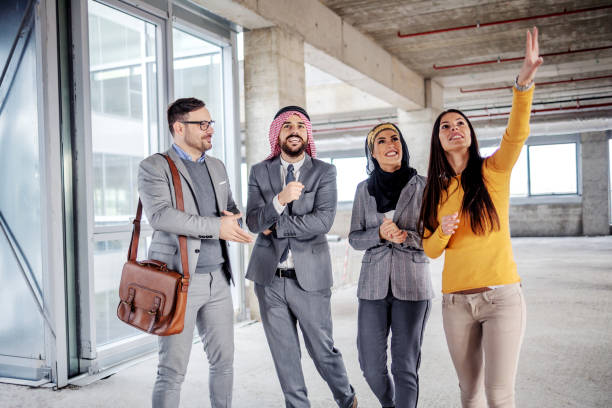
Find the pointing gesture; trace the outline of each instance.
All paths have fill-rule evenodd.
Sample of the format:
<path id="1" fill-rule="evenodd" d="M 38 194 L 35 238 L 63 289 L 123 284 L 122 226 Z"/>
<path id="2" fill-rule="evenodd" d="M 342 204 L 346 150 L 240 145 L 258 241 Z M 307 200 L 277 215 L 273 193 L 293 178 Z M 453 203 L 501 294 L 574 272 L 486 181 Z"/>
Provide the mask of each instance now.
<path id="1" fill-rule="evenodd" d="M 543 62 L 543 58 L 539 55 L 538 32 L 537 27 L 533 27 L 533 35 L 528 29 L 526 36 L 526 41 L 525 58 L 521 69 L 518 76 L 517 82 L 519 86 L 526 86 L 533 81 L 537 70 Z"/>

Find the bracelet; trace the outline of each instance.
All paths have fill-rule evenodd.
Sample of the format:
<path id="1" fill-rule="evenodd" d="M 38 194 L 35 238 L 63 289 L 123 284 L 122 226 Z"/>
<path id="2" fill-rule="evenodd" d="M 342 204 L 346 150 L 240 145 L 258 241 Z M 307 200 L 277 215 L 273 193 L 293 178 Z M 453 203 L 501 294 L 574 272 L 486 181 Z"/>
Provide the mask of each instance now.
<path id="1" fill-rule="evenodd" d="M 517 75 L 514 82 L 514 86 L 517 90 L 522 92 L 525 91 L 529 90 L 534 84 L 534 82 L 533 80 L 526 85 L 522 86 L 518 84 L 518 75 Z"/>

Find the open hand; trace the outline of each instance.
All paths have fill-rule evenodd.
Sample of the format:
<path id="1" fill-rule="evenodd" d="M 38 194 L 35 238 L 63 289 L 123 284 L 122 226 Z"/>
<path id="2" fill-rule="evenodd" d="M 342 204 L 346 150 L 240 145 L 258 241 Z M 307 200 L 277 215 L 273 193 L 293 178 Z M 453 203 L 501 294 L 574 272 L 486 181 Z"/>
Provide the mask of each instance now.
<path id="1" fill-rule="evenodd" d="M 454 234 L 459 224 L 460 219 L 459 219 L 457 211 L 453 214 L 441 217 L 441 228 L 444 235 L 450 235 Z"/>
<path id="2" fill-rule="evenodd" d="M 543 58 L 539 55 L 538 32 L 537 27 L 533 27 L 533 35 L 528 29 L 526 36 L 526 43 L 525 56 L 522 68 L 519 73 L 517 83 L 521 86 L 526 86 L 534 80 L 536 72 L 539 67 L 543 62 Z"/>
<path id="3" fill-rule="evenodd" d="M 234 214 L 228 211 L 223 211 L 224 216 L 221 216 L 221 222 L 219 234 L 219 238 L 227 241 L 231 241 L 241 243 L 248 243 L 252 242 L 252 237 L 238 225 L 238 219 L 242 218 L 242 213 Z"/>

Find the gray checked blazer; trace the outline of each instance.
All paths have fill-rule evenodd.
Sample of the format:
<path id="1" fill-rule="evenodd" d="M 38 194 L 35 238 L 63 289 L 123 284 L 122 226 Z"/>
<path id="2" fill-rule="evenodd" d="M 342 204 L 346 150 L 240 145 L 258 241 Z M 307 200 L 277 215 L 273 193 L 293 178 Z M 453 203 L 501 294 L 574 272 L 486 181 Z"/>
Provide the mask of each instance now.
<path id="1" fill-rule="evenodd" d="M 368 193 L 367 180 L 361 182 L 357 188 L 353 206 L 349 242 L 352 247 L 358 250 L 365 250 L 362 263 L 358 286 L 358 298 L 370 300 L 382 299 L 387 296 L 390 282 L 393 295 L 398 299 L 414 301 L 430 299 L 434 297 L 429 267 L 429 260 L 423 250 L 420 236 L 417 231 L 417 225 L 426 179 L 419 175 L 415 175 L 402 190 L 394 214 L 393 220 L 398 227 L 409 232 L 405 243 L 397 244 L 382 240 L 379 235 L 379 228 L 384 216 L 377 211 L 375 198 Z"/>
<path id="2" fill-rule="evenodd" d="M 298 179 L 305 187 L 299 199 L 292 203 L 292 216 L 286 210 L 279 215 L 273 205 L 273 199 L 282 189 L 280 157 L 260 162 L 252 167 L 249 178 L 246 222 L 251 232 L 258 234 L 249 262 L 246 278 L 264 286 L 269 285 L 273 278 L 287 239 L 289 240 L 298 281 L 303 290 L 310 291 L 329 289 L 333 283 L 329 245 L 325 235 L 331 228 L 335 216 L 337 199 L 336 178 L 336 167 L 306 155 L 305 160 L 300 169 Z M 262 232 L 276 224 L 276 234 L 264 235 Z"/>
<path id="3" fill-rule="evenodd" d="M 178 235 L 185 235 L 187 239 L 189 273 L 194 275 L 202 239 L 219 239 L 220 217 L 200 217 L 190 174 L 175 150 L 171 147 L 166 153 L 172 158 L 178 170 L 182 184 L 184 203 L 184 212 L 177 210 L 171 172 L 168 163 L 165 158 L 158 154 L 151 155 L 140 163 L 138 178 L 138 190 L 145 214 L 154 231 L 149 249 L 148 257 L 166 263 L 168 268 L 182 273 L 182 268 L 179 249 Z M 235 213 L 240 213 L 233 199 L 225 166 L 220 160 L 207 155 L 205 159 L 214 189 L 219 213 L 225 210 Z M 221 240 L 222 255 L 225 260 L 224 271 L 228 279 L 233 281 L 226 242 Z"/>

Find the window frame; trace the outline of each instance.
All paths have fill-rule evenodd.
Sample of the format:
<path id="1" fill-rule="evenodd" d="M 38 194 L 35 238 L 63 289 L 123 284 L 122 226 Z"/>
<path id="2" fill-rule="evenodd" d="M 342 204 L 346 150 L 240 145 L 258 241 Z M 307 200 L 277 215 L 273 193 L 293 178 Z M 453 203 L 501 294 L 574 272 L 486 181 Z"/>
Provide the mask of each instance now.
<path id="1" fill-rule="evenodd" d="M 365 150 L 349 149 L 351 150 L 344 150 L 335 152 L 331 151 L 322 152 L 316 157 L 319 159 L 331 159 L 331 164 L 334 164 L 334 159 L 359 158 L 365 158 Z M 349 200 L 337 200 L 337 208 L 342 210 L 343 209 L 351 209 L 354 199 Z"/>
<path id="2" fill-rule="evenodd" d="M 116 239 L 130 239 L 133 224 L 110 226 L 95 226 L 95 219 L 93 196 L 93 142 L 91 101 L 89 30 L 89 9 L 88 0 L 76 4 L 72 11 L 74 43 L 75 121 L 75 153 L 84 159 L 76 162 L 76 172 L 81 175 L 75 186 L 77 207 L 86 210 L 77 212 L 77 222 L 80 227 L 77 232 L 77 242 L 86 243 L 77 247 L 77 256 L 79 288 L 81 295 L 78 303 L 79 329 L 79 355 L 81 371 L 86 370 L 93 374 L 100 371 L 104 368 L 126 359 L 126 354 L 139 355 L 149 351 L 157 342 L 145 335 L 140 335 L 102 345 L 97 345 L 96 328 L 94 254 L 95 242 Z M 163 134 L 167 96 L 166 73 L 166 31 L 167 21 L 157 14 L 118 0 L 93 0 L 98 3 L 152 24 L 155 26 L 156 38 L 155 46 L 157 71 L 157 99 L 158 132 L 148 140 L 159 150 L 166 145 Z M 153 230 L 147 223 L 141 226 L 141 237 L 145 238 L 153 234 Z"/>
<path id="3" fill-rule="evenodd" d="M 567 202 L 577 203 L 581 202 L 582 190 L 582 183 L 581 140 L 579 134 L 567 134 L 563 135 L 529 136 L 525 143 L 527 166 L 527 196 L 515 196 L 510 198 L 510 203 L 514 205 L 527 204 L 537 204 Z M 575 152 L 576 156 L 576 193 L 554 194 L 532 194 L 531 189 L 530 162 L 530 146 L 558 145 L 559 144 L 572 144 L 573 142 L 576 146 Z M 496 138 L 492 139 L 479 140 L 479 149 L 488 147 L 499 146 L 501 142 L 501 138 Z"/>

